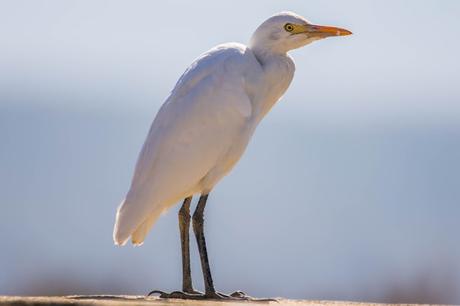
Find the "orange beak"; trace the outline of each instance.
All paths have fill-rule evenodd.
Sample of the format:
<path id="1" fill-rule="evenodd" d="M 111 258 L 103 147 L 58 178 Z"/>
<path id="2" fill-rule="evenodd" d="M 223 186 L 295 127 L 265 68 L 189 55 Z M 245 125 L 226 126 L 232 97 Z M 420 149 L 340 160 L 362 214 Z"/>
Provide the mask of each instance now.
<path id="1" fill-rule="evenodd" d="M 318 36 L 324 38 L 324 37 L 337 36 L 342 36 L 351 35 L 352 33 L 351 31 L 341 28 L 330 26 L 323 26 L 309 24 L 305 26 L 305 33 L 307 33 L 314 36 Z"/>

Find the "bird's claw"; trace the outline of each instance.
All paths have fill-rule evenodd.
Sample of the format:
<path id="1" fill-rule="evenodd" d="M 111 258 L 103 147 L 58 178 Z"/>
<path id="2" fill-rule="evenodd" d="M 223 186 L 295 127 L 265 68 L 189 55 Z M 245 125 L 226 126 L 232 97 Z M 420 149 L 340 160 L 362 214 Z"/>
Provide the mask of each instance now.
<path id="1" fill-rule="evenodd" d="M 203 295 L 201 292 L 195 291 L 190 292 L 176 291 L 169 293 L 159 290 L 154 290 L 150 292 L 149 292 L 147 296 L 158 294 L 160 298 L 173 299 L 198 299 Z"/>
<path id="2" fill-rule="evenodd" d="M 278 300 L 277 299 L 265 298 L 256 298 L 248 295 L 244 292 L 239 290 L 234 292 L 229 296 L 237 300 L 242 300 L 256 302 L 278 302 Z"/>
<path id="3" fill-rule="evenodd" d="M 242 291 L 239 290 L 234 292 L 229 296 L 236 298 L 251 298 L 251 297 L 247 295 L 247 294 Z"/>

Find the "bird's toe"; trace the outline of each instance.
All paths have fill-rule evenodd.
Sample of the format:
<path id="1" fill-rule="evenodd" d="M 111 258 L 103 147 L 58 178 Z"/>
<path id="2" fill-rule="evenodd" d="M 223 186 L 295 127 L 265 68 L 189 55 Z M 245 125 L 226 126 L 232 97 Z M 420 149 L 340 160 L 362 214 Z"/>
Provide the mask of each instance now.
<path id="1" fill-rule="evenodd" d="M 242 291 L 238 290 L 229 295 L 235 298 L 249 298 L 249 296 L 245 293 Z"/>
<path id="2" fill-rule="evenodd" d="M 153 290 L 146 296 L 158 295 L 159 298 L 170 299 L 204 299 L 205 297 L 206 296 L 202 293 L 197 291 L 190 292 L 176 291 L 169 293 L 159 290 Z"/>
<path id="3" fill-rule="evenodd" d="M 199 295 L 204 295 L 204 293 L 193 289 L 187 289 L 182 291 L 184 291 L 184 292 L 188 294 Z"/>

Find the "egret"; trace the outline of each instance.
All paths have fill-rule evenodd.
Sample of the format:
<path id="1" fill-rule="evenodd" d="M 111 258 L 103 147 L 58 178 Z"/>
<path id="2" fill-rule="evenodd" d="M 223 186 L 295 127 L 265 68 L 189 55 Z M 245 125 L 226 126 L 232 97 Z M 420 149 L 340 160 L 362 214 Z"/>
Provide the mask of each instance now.
<path id="1" fill-rule="evenodd" d="M 315 25 L 293 12 L 283 12 L 271 16 L 256 29 L 248 46 L 237 43 L 228 43 L 216 46 L 196 59 L 180 78 L 155 117 L 138 159 L 129 191 L 117 211 L 113 237 L 115 244 L 124 245 L 130 238 L 134 245 L 142 244 L 147 234 L 160 215 L 179 201 L 184 200 L 178 214 L 182 256 L 182 290 L 169 293 L 154 290 L 162 297 L 202 299 L 248 299 L 241 291 L 228 296 L 215 291 L 209 264 L 204 233 L 204 211 L 208 197 L 213 188 L 234 166 L 242 155 L 258 124 L 285 92 L 293 79 L 295 65 L 289 51 L 327 37 L 350 35 L 350 31 L 336 27 Z M 191 219 L 200 257 L 204 281 L 205 293 L 198 292 L 193 289 L 190 269 L 189 234 Z M 192 197 L 199 193 L 200 197 L 192 217 L 189 212 Z"/>

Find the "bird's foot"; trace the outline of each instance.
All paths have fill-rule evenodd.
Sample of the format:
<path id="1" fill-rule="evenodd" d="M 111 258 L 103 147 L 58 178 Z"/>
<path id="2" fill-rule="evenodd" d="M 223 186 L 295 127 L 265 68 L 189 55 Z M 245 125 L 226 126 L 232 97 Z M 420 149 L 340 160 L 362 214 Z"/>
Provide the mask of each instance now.
<path id="1" fill-rule="evenodd" d="M 188 290 L 184 290 L 182 291 L 188 294 L 201 295 L 203 295 L 203 293 L 199 291 L 192 289 L 186 289 Z"/>
<path id="2" fill-rule="evenodd" d="M 229 295 L 223 293 L 217 292 L 213 292 L 205 293 L 204 295 L 204 299 L 217 300 L 247 300 L 247 296 L 244 293 L 240 294 L 240 290 Z"/>
<path id="3" fill-rule="evenodd" d="M 273 299 L 264 299 L 254 298 L 245 294 L 244 292 L 240 291 L 236 291 L 232 294 L 228 295 L 218 292 L 213 292 L 203 293 L 193 290 L 190 292 L 179 291 L 175 291 L 168 293 L 159 290 L 155 290 L 151 292 L 146 296 L 157 295 L 161 298 L 172 299 L 180 299 L 203 300 L 221 300 L 244 301 L 258 301 L 262 302 L 277 301 Z"/>
<path id="4" fill-rule="evenodd" d="M 147 294 L 149 295 L 146 296 L 157 295 L 161 298 L 172 299 L 200 299 L 203 295 L 203 293 L 193 290 L 189 292 L 181 291 L 174 291 L 170 293 L 158 290 L 154 290 Z"/>
<path id="5" fill-rule="evenodd" d="M 234 300 L 241 300 L 257 302 L 276 302 L 279 300 L 268 298 L 256 298 L 248 295 L 242 291 L 239 290 L 234 292 L 229 296 Z"/>

